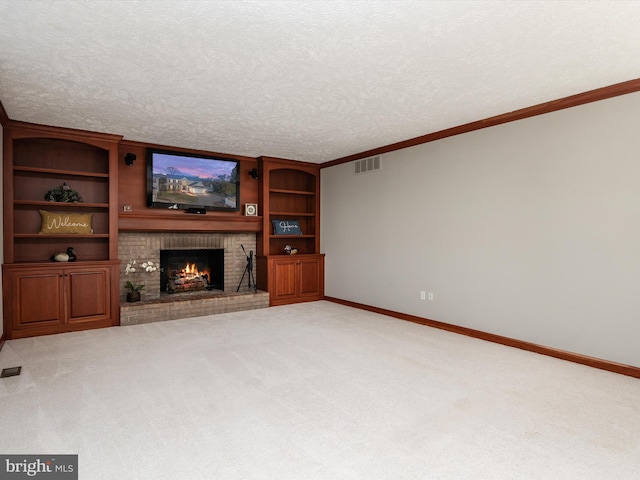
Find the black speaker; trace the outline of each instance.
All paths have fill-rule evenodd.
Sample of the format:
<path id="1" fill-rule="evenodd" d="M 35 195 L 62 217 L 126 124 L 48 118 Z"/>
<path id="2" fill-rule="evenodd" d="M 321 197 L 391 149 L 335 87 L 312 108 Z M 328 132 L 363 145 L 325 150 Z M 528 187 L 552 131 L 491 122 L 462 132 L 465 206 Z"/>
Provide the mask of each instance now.
<path id="1" fill-rule="evenodd" d="M 136 159 L 136 155 L 132 153 L 127 153 L 125 156 L 125 164 L 128 166 L 133 166 L 133 164 Z"/>

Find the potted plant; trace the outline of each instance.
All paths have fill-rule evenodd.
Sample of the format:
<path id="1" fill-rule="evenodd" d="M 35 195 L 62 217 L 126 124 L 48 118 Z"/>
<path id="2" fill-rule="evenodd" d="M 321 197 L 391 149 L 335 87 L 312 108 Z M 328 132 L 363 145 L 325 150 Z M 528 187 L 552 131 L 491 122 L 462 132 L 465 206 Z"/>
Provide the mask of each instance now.
<path id="1" fill-rule="evenodd" d="M 58 202 L 79 203 L 84 201 L 77 191 L 70 188 L 65 181 L 65 183 L 48 191 L 45 196 L 45 199 L 51 202 Z"/>
<path id="2" fill-rule="evenodd" d="M 127 296 L 127 302 L 135 302 L 140 300 L 140 292 L 145 288 L 145 284 L 141 277 L 142 274 L 149 273 L 156 271 L 157 267 L 155 263 L 151 261 L 141 261 L 139 264 L 137 260 L 134 260 L 127 263 L 125 270 L 125 275 L 131 275 L 131 279 L 126 281 L 125 287 L 128 291 Z"/>

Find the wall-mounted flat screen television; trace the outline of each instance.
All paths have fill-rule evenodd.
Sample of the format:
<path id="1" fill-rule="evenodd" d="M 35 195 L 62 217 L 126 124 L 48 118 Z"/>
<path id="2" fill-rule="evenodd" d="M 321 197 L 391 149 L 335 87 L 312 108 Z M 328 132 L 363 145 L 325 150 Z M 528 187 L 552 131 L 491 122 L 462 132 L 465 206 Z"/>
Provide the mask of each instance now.
<path id="1" fill-rule="evenodd" d="M 149 207 L 179 210 L 196 209 L 220 211 L 237 211 L 239 207 L 239 160 L 201 155 L 149 149 L 147 156 L 147 203 Z"/>

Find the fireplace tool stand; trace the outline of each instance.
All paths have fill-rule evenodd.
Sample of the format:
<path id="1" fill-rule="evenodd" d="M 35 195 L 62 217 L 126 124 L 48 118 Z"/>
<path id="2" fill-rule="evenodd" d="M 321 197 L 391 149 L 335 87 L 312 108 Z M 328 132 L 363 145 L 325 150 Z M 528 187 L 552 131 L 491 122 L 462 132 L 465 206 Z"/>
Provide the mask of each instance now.
<path id="1" fill-rule="evenodd" d="M 254 293 L 257 293 L 257 287 L 254 275 L 253 274 L 253 251 L 250 251 L 248 255 L 243 245 L 241 247 L 246 256 L 247 260 L 247 264 L 244 271 L 237 288 L 236 292 L 238 292 L 246 274 L 248 273 L 248 289 L 254 288 Z M 253 280 L 253 285 L 251 284 Z"/>

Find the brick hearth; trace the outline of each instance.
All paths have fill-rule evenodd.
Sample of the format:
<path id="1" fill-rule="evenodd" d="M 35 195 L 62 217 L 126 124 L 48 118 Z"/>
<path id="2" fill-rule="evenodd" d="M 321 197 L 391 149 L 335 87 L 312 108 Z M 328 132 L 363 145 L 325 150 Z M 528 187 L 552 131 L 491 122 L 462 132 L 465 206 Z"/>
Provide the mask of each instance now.
<path id="1" fill-rule="evenodd" d="M 121 325 L 130 325 L 177 319 L 264 308 L 269 307 L 269 293 L 260 291 L 254 293 L 244 288 L 242 292 L 211 294 L 207 292 L 195 292 L 173 295 L 163 295 L 159 298 L 133 303 L 121 303 L 120 318 Z"/>

